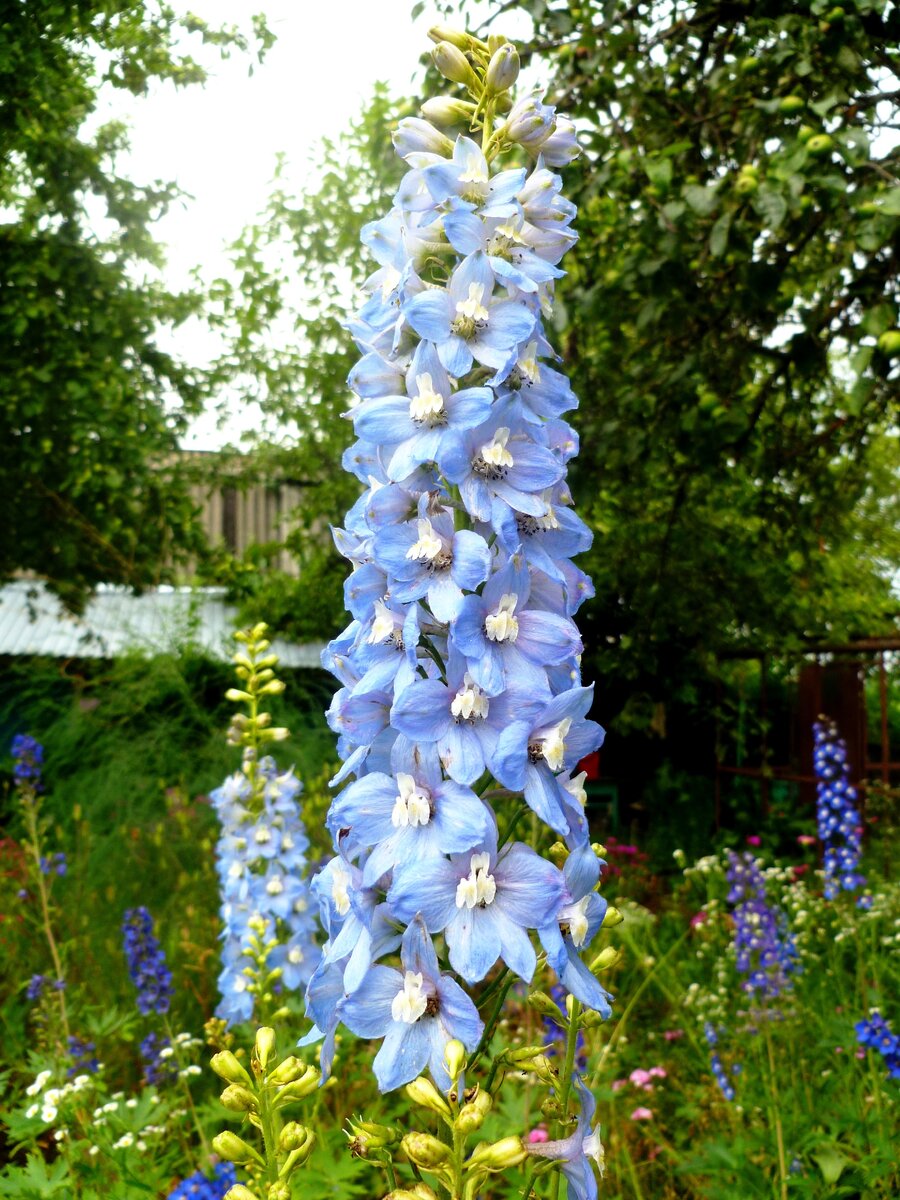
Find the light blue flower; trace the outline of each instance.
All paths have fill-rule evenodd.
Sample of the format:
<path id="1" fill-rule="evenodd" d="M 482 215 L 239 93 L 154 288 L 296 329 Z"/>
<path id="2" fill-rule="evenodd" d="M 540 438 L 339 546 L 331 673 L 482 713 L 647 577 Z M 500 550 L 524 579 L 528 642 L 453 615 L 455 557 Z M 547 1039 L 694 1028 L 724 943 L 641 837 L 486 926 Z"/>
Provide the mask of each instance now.
<path id="1" fill-rule="evenodd" d="M 610 996 L 583 962 L 581 955 L 600 928 L 607 909 L 607 901 L 595 891 L 599 878 L 600 861 L 590 846 L 584 843 L 569 854 L 563 869 L 567 892 L 564 901 L 551 922 L 539 928 L 538 933 L 549 963 L 556 972 L 563 986 L 587 1007 L 599 1012 L 605 1019 L 611 1015 Z"/>
<path id="2" fill-rule="evenodd" d="M 581 1110 L 575 1131 L 565 1139 L 540 1143 L 526 1143 L 526 1148 L 531 1155 L 560 1162 L 562 1171 L 568 1183 L 567 1194 L 568 1200 L 598 1200 L 598 1187 L 595 1166 L 603 1176 L 605 1157 L 599 1134 L 599 1126 L 592 1125 L 596 1109 L 596 1099 L 580 1077 L 575 1077 L 574 1084 L 581 1102 Z"/>

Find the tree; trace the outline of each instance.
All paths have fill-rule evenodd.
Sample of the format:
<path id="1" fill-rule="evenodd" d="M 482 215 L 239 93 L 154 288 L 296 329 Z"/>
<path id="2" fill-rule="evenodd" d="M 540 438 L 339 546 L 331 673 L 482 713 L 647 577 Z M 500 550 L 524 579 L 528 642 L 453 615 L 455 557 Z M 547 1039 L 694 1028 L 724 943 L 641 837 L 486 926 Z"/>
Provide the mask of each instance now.
<path id="1" fill-rule="evenodd" d="M 598 596 L 585 613 L 604 710 L 626 726 L 649 723 L 657 702 L 689 697 L 708 675 L 711 657 L 734 645 L 782 648 L 822 635 L 845 636 L 895 629 L 898 604 L 889 584 L 896 565 L 898 246 L 898 127 L 900 13 L 877 0 L 860 0 L 843 8 L 822 2 L 626 3 L 594 0 L 558 6 L 525 0 L 535 28 L 532 47 L 552 66 L 551 99 L 583 126 L 584 165 L 567 170 L 567 192 L 580 206 L 575 267 L 559 289 L 566 310 L 560 326 L 569 371 L 582 401 L 576 420 L 582 444 L 571 486 L 580 504 L 589 504 L 596 545 L 583 564 L 593 575 Z"/>
<path id="2" fill-rule="evenodd" d="M 101 88 L 110 87 L 141 95 L 155 79 L 181 86 L 203 82 L 205 69 L 179 46 L 185 34 L 224 53 L 250 50 L 250 41 L 236 30 L 210 29 L 194 17 L 178 18 L 171 7 L 137 0 L 4 0 L 0 8 L 0 317 L 3 372 L 0 384 L 0 436 L 4 449 L 5 518 L 0 534 L 0 578 L 22 569 L 36 573 L 73 607 L 80 607 L 93 584 L 107 582 L 140 586 L 157 581 L 178 557 L 200 551 L 187 475 L 176 457 L 178 435 L 207 394 L 208 380 L 158 346 L 159 327 L 180 322 L 200 304 L 198 295 L 172 295 L 151 280 L 161 256 L 151 228 L 176 193 L 174 186 L 142 186 L 119 175 L 115 159 L 128 146 L 125 126 L 114 121 L 88 131 Z M 253 37 L 261 57 L 272 40 L 261 18 L 253 19 Z"/>

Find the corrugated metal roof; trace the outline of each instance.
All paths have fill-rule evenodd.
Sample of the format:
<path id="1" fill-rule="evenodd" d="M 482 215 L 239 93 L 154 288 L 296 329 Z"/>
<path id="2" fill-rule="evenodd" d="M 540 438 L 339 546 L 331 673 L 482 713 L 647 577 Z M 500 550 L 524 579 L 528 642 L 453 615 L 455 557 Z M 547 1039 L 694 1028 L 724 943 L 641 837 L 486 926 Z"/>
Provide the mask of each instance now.
<path id="1" fill-rule="evenodd" d="M 136 596 L 126 589 L 100 586 L 81 617 L 72 616 L 40 582 L 19 580 L 0 588 L 0 655 L 99 658 L 113 658 L 128 650 L 138 649 L 151 653 L 176 651 L 187 644 L 199 647 L 215 658 L 228 660 L 236 648 L 232 634 L 237 625 L 237 609 L 224 601 L 224 589 L 162 588 Z M 320 667 L 321 644 L 294 644 L 275 638 L 273 648 L 283 666 L 294 668 Z"/>

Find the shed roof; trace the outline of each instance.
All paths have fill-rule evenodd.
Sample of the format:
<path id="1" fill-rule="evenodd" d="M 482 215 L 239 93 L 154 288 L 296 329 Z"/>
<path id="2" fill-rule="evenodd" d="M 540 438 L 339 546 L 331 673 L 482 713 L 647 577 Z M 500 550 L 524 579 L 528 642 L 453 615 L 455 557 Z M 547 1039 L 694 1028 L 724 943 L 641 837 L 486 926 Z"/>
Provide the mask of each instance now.
<path id="1" fill-rule="evenodd" d="M 114 658 L 131 649 L 151 653 L 172 652 L 190 644 L 218 659 L 229 660 L 235 649 L 232 632 L 238 626 L 236 606 L 226 603 L 224 588 L 162 588 L 137 595 L 124 588 L 100 585 L 80 618 L 68 612 L 40 581 L 17 580 L 0 588 L 0 656 L 43 656 L 63 658 Z M 272 647 L 282 665 L 291 668 L 320 667 L 321 644 L 295 644 L 276 638 Z"/>

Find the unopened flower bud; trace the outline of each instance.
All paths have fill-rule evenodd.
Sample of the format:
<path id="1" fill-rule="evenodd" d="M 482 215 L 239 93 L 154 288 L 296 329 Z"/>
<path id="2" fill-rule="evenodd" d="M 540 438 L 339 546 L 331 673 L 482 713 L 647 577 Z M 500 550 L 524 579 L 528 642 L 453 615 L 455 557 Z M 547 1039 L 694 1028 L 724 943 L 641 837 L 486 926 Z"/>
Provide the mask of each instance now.
<path id="1" fill-rule="evenodd" d="M 283 681 L 276 679 L 272 679 L 263 685 L 259 690 L 261 695 L 280 695 L 285 691 L 286 685 Z"/>
<path id="2" fill-rule="evenodd" d="M 590 969 L 592 973 L 597 973 L 608 969 L 616 965 L 619 961 L 621 957 L 621 953 L 618 948 L 611 946 L 606 946 L 595 958 L 590 965 Z"/>
<path id="3" fill-rule="evenodd" d="M 305 1126 L 292 1120 L 284 1125 L 278 1139 L 278 1149 L 285 1154 L 298 1149 L 308 1140 L 309 1131 Z"/>
<path id="4" fill-rule="evenodd" d="M 412 154 L 421 152 L 432 153 L 448 157 L 452 154 L 454 147 L 452 141 L 427 121 L 413 117 L 408 117 L 401 120 L 392 135 L 393 144 L 400 157 L 405 158 Z"/>
<path id="5" fill-rule="evenodd" d="M 608 852 L 607 849 L 603 844 L 595 842 L 591 844 L 591 848 L 597 857 L 606 860 Z"/>
<path id="6" fill-rule="evenodd" d="M 362 1121 L 349 1122 L 355 1145 L 355 1150 L 359 1153 L 396 1146 L 402 1138 L 398 1130 L 375 1123 Z"/>
<path id="7" fill-rule="evenodd" d="M 541 1112 L 544 1117 L 548 1119 L 556 1119 L 561 1112 L 561 1107 L 558 1100 L 552 1096 L 546 1098 L 541 1105 Z"/>
<path id="8" fill-rule="evenodd" d="M 557 1004 L 546 993 L 539 991 L 532 991 L 527 998 L 527 1004 L 543 1016 L 551 1020 L 563 1029 L 566 1023 L 565 1018 Z"/>
<path id="9" fill-rule="evenodd" d="M 469 102 L 446 96 L 442 96 L 427 100 L 421 106 L 420 111 L 426 119 L 440 125 L 450 125 L 470 121 L 475 109 L 475 105 Z"/>
<path id="10" fill-rule="evenodd" d="M 472 37 L 464 31 L 458 31 L 449 26 L 435 25 L 429 29 L 427 37 L 435 43 L 448 42 L 464 51 L 469 49 L 473 41 Z"/>
<path id="11" fill-rule="evenodd" d="M 444 41 L 437 44 L 431 54 L 436 67 L 445 78 L 473 89 L 478 89 L 478 82 L 471 66 L 462 51 L 450 42 Z"/>
<path id="12" fill-rule="evenodd" d="M 252 1083 L 251 1077 L 235 1056 L 230 1050 L 224 1050 L 215 1054 L 210 1061 L 211 1068 L 222 1078 L 231 1083 L 240 1083 L 248 1085 Z"/>
<path id="13" fill-rule="evenodd" d="M 268 1082 L 278 1085 L 288 1084 L 299 1078 L 309 1069 L 306 1063 L 294 1056 L 288 1056 L 268 1075 Z"/>
<path id="14" fill-rule="evenodd" d="M 230 701 L 235 703 L 240 702 L 250 701 L 251 697 L 248 692 L 235 688 L 229 688 L 225 693 L 225 698 Z"/>
<path id="15" fill-rule="evenodd" d="M 257 1195 L 245 1186 L 241 1184 L 235 1184 L 225 1194 L 222 1200 L 258 1200 Z"/>
<path id="16" fill-rule="evenodd" d="M 537 91 L 530 96 L 521 98 L 513 107 L 501 131 L 503 136 L 509 141 L 520 144 L 533 153 L 538 153 L 541 145 L 552 133 L 555 127 L 556 119 L 552 108 L 540 102 L 540 92 Z"/>
<path id="17" fill-rule="evenodd" d="M 237 1164 L 256 1162 L 262 1166 L 263 1160 L 255 1149 L 232 1131 L 226 1130 L 215 1136 L 212 1140 L 212 1147 L 219 1156 Z"/>
<path id="18" fill-rule="evenodd" d="M 509 43 L 504 43 L 493 54 L 487 69 L 485 81 L 487 89 L 490 93 L 498 94 L 506 91 L 512 87 L 518 77 L 520 66 L 519 57 L 515 46 Z"/>
<path id="19" fill-rule="evenodd" d="M 478 1104 L 470 1102 L 462 1107 L 454 1122 L 454 1128 L 465 1135 L 476 1131 L 482 1126 L 486 1115 Z"/>
<path id="20" fill-rule="evenodd" d="M 618 925 L 624 921 L 624 915 L 616 908 L 611 906 L 607 908 L 600 928 L 612 928 Z"/>
<path id="21" fill-rule="evenodd" d="M 464 1045 L 458 1039 L 452 1039 L 447 1043 L 444 1053 L 444 1062 L 451 1080 L 455 1082 L 462 1071 L 466 1061 L 467 1053 Z"/>
<path id="22" fill-rule="evenodd" d="M 452 1115 L 449 1105 L 433 1083 L 424 1076 L 420 1076 L 405 1087 L 406 1094 L 414 1102 L 444 1117 L 448 1118 Z"/>
<path id="23" fill-rule="evenodd" d="M 561 167 L 567 165 L 580 155 L 581 151 L 577 141 L 574 123 L 566 117 L 557 117 L 555 127 L 550 136 L 541 144 L 540 151 L 544 163 L 550 166 Z"/>
<path id="24" fill-rule="evenodd" d="M 291 1200 L 291 1187 L 284 1181 L 277 1181 L 274 1183 L 270 1184 L 267 1190 L 266 1195 L 267 1200 Z"/>
<path id="25" fill-rule="evenodd" d="M 305 1098 L 317 1090 L 320 1082 L 320 1073 L 313 1067 L 307 1066 L 305 1073 L 297 1079 L 281 1087 L 276 1094 L 276 1101 L 279 1106 Z"/>
<path id="26" fill-rule="evenodd" d="M 258 1063 L 260 1071 L 265 1072 L 269 1061 L 274 1051 L 276 1038 L 275 1031 L 269 1027 L 260 1027 L 257 1032 L 253 1052 L 253 1062 Z"/>
<path id="27" fill-rule="evenodd" d="M 441 1165 L 448 1161 L 451 1155 L 451 1150 L 449 1146 L 430 1134 L 416 1132 L 405 1135 L 401 1142 L 401 1147 L 408 1158 L 419 1167 L 430 1169 Z"/>
<path id="28" fill-rule="evenodd" d="M 220 1100 L 224 1107 L 235 1112 L 248 1112 L 254 1110 L 257 1106 L 257 1098 L 244 1084 L 232 1083 L 227 1086 L 221 1094 Z"/>
<path id="29" fill-rule="evenodd" d="M 530 1045 L 507 1050 L 505 1057 L 512 1063 L 519 1065 L 525 1061 L 529 1061 L 544 1053 L 545 1049 L 544 1045 Z"/>
<path id="30" fill-rule="evenodd" d="M 436 1192 L 428 1185 L 421 1181 L 412 1185 L 411 1194 L 418 1200 L 438 1200 Z"/>
<path id="31" fill-rule="evenodd" d="M 498 1171 L 520 1164 L 528 1156 L 520 1137 L 510 1136 L 492 1144 L 485 1144 L 476 1148 L 468 1161 L 467 1166 L 477 1167 L 490 1171 Z"/>

